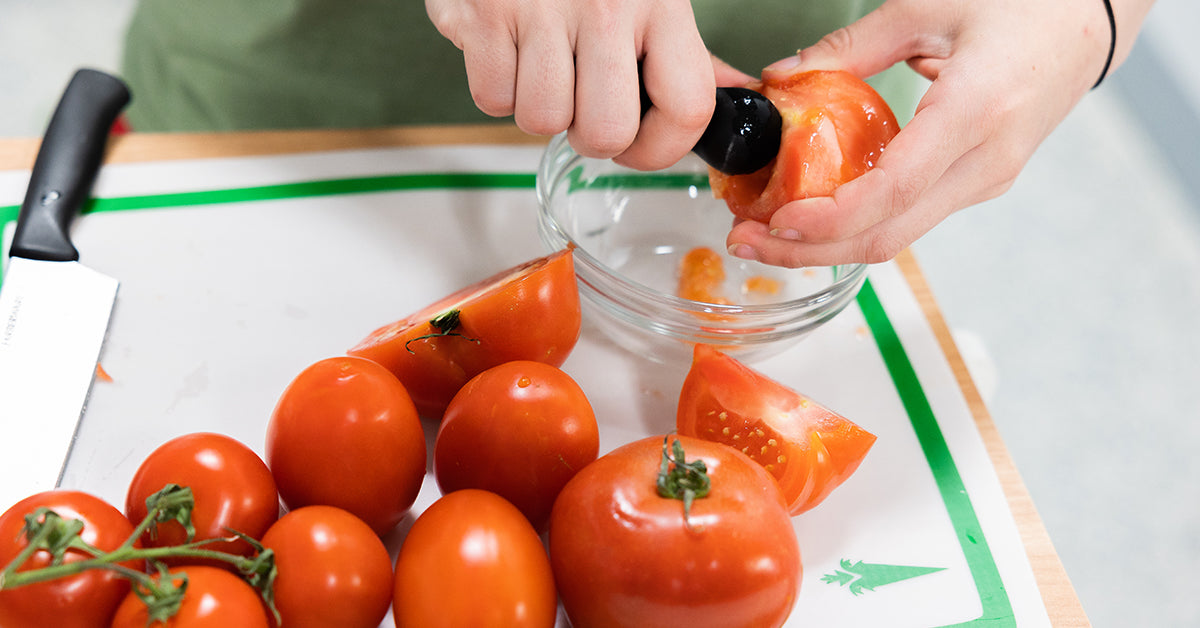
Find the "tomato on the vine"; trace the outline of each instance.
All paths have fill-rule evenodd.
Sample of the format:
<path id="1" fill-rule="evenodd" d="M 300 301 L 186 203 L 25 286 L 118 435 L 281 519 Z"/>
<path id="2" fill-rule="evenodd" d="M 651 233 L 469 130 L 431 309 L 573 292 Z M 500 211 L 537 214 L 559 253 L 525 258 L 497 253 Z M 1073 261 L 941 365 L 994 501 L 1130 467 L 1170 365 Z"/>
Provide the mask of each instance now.
<path id="1" fill-rule="evenodd" d="M 884 99 L 864 81 L 845 71 L 809 71 L 779 78 L 769 77 L 759 84 L 748 86 L 765 95 L 779 109 L 783 123 L 781 145 L 777 158 L 759 171 L 742 175 L 727 175 L 710 168 L 710 182 L 715 196 L 724 199 L 732 212 L 739 218 L 767 222 L 776 209 L 791 201 L 810 197 L 831 195 L 836 187 L 861 175 L 874 166 L 887 144 L 899 131 L 897 120 Z"/>
<path id="2" fill-rule="evenodd" d="M 393 614 L 397 628 L 553 628 L 557 609 L 554 578 L 544 546 L 529 522 L 513 505 L 493 493 L 475 489 L 465 489 L 442 496 L 420 515 L 404 540 L 397 559 L 393 605 Z"/>
<path id="3" fill-rule="evenodd" d="M 148 607 L 133 590 L 126 596 L 113 617 L 111 628 L 145 628 L 149 626 L 163 626 L 167 628 L 223 628 L 231 625 L 240 628 L 267 628 L 270 624 L 265 606 L 258 592 L 241 578 L 221 568 L 207 566 L 194 565 L 173 569 L 169 573 L 172 579 L 186 573 L 187 586 L 177 610 L 165 621 L 150 622 Z M 155 580 L 161 582 L 163 577 L 156 575 Z"/>
<path id="4" fill-rule="evenodd" d="M 817 505 L 856 470 L 876 440 L 875 436 L 839 414 L 755 371 L 711 346 L 697 345 L 694 350 L 693 363 L 681 390 L 677 411 L 676 429 L 681 434 L 721 443 L 740 450 L 765 468 L 779 483 L 792 515 L 799 514 Z"/>
<path id="5" fill-rule="evenodd" d="M 360 357 L 342 356 L 320 360 L 302 371 L 282 393 L 269 422 L 266 440 L 266 460 L 282 498 L 290 510 L 312 505 L 328 505 L 343 508 L 366 522 L 380 536 L 394 527 L 415 502 L 426 472 L 426 442 L 417 412 L 406 389 L 393 374 L 379 364 Z"/>
<path id="6" fill-rule="evenodd" d="M 350 350 L 349 354 L 374 360 L 391 370 L 408 388 L 422 416 L 438 419 L 453 396 L 472 377 L 492 366 L 515 360 L 533 360 L 560 367 L 577 341 L 582 323 L 572 250 L 565 249 L 507 270 L 458 291 L 397 322 L 379 328 Z"/>
<path id="7" fill-rule="evenodd" d="M 434 473 L 443 494 L 466 488 L 489 490 L 507 499 L 523 512 L 537 530 L 543 530 L 558 492 L 575 473 L 597 457 L 599 446 L 598 425 L 592 408 L 584 392 L 572 377 L 556 367 L 534 361 L 513 361 L 488 369 L 470 380 L 451 401 L 439 426 L 434 451 Z"/>
<path id="8" fill-rule="evenodd" d="M 674 438 L 653 437 L 632 442 L 599 458 L 576 475 L 561 492 L 553 508 L 549 530 L 549 551 L 560 598 L 575 628 L 663 626 L 767 628 L 784 624 L 795 602 L 801 578 L 800 552 L 791 519 L 778 487 L 762 467 L 731 447 L 682 436 Z"/>
<path id="9" fill-rule="evenodd" d="M 147 514 L 146 499 L 170 483 L 190 488 L 195 499 L 191 516 L 196 541 L 231 537 L 233 530 L 258 539 L 278 517 L 279 500 L 274 479 L 264 461 L 249 447 L 229 436 L 213 433 L 193 433 L 174 438 L 161 445 L 146 457 L 135 473 L 126 494 L 125 513 L 133 525 L 139 524 Z M 145 547 L 179 545 L 187 542 L 185 529 L 177 520 L 158 523 L 153 535 L 148 532 L 141 539 Z M 250 556 L 254 550 L 247 542 L 239 540 L 205 545 L 207 549 Z M 184 561 L 172 560 L 170 564 L 179 564 Z"/>
<path id="10" fill-rule="evenodd" d="M 393 576 L 391 559 L 384 544 L 365 523 L 346 511 L 328 506 L 310 506 L 287 513 L 261 539 L 263 546 L 273 551 L 278 572 L 274 585 L 274 600 L 284 628 L 376 628 L 386 615 L 391 599 Z"/>
<path id="11" fill-rule="evenodd" d="M 92 628 L 106 625 L 130 589 L 129 581 L 110 570 L 89 570 L 72 576 L 0 591 L 0 626 L 7 628 Z M 55 490 L 32 495 L 12 506 L 0 516 L 0 570 L 6 567 L 29 545 L 23 531 L 26 516 L 41 508 L 49 508 L 65 520 L 78 519 L 84 524 L 79 536 L 82 541 L 102 551 L 111 551 L 122 545 L 133 532 L 133 527 L 118 509 L 97 497 L 79 491 Z M 17 571 L 21 572 L 49 566 L 52 560 L 50 552 L 38 549 Z M 72 563 L 92 558 L 86 551 L 73 548 L 67 550 L 63 558 L 64 563 Z M 140 569 L 141 565 L 136 562 L 124 565 L 131 569 Z"/>

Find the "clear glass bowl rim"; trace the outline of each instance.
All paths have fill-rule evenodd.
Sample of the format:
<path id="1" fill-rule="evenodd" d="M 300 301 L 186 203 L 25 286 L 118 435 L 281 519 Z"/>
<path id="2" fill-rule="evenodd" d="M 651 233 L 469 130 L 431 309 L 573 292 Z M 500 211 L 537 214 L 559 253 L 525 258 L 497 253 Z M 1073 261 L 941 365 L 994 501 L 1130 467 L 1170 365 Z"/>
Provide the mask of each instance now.
<path id="1" fill-rule="evenodd" d="M 812 313 L 811 309 L 854 289 L 864 278 L 868 268 L 866 264 L 849 264 L 832 267 L 835 279 L 830 285 L 818 291 L 799 298 L 776 303 L 744 305 L 717 304 L 694 301 L 656 290 L 625 277 L 593 256 L 581 245 L 572 238 L 558 221 L 551 206 L 554 191 L 569 172 L 586 159 L 574 151 L 569 145 L 566 134 L 562 132 L 551 139 L 540 161 L 535 180 L 540 230 L 547 246 L 568 246 L 573 248 L 578 273 L 585 282 L 594 287 L 596 282 L 585 275 L 595 273 L 605 282 L 615 284 L 630 296 L 644 302 L 654 303 L 673 310 L 712 314 L 724 314 L 767 319 L 787 318 L 800 312 Z M 549 239 L 551 235 L 562 242 L 554 242 Z"/>

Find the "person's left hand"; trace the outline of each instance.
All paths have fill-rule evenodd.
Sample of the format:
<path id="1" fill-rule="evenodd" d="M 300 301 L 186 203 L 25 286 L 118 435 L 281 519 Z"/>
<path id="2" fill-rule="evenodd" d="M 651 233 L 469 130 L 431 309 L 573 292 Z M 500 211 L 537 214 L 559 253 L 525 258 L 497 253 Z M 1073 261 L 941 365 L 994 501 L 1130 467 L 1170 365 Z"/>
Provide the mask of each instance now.
<path id="1" fill-rule="evenodd" d="M 808 198 L 783 205 L 767 224 L 746 220 L 734 225 L 726 242 L 732 255 L 786 267 L 819 266 L 856 262 L 875 263 L 891 259 L 951 213 L 1006 192 L 1037 147 L 1097 81 L 1109 49 L 1109 27 L 1102 2 L 1095 0 L 973 2 L 966 0 L 890 0 L 866 17 L 767 69 L 763 73 L 782 75 L 814 69 L 843 69 L 865 78 L 903 60 L 932 82 L 911 120 L 890 143 L 873 170 L 837 188 L 832 196 Z"/>

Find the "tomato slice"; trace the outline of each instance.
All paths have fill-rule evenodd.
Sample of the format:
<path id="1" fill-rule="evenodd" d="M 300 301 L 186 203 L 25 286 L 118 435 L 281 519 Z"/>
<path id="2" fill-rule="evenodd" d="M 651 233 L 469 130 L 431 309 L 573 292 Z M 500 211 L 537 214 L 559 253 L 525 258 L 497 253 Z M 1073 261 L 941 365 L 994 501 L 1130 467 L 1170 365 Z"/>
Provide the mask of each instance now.
<path id="1" fill-rule="evenodd" d="M 783 119 L 781 148 L 775 160 L 756 172 L 743 175 L 727 175 L 710 168 L 710 181 L 715 197 L 724 199 L 735 216 L 766 223 L 777 208 L 791 201 L 814 196 L 829 196 L 836 187 L 861 175 L 875 165 L 886 145 L 899 131 L 898 121 L 884 99 L 864 81 L 845 71 L 808 71 L 784 77 L 772 77 L 749 87 L 764 94 L 776 105 Z"/>
<path id="2" fill-rule="evenodd" d="M 792 516 L 815 507 L 856 470 L 876 440 L 875 436 L 837 413 L 751 369 L 735 359 L 707 345 L 696 345 L 692 366 L 683 385 L 678 406 L 676 427 L 680 434 L 722 443 L 738 449 L 763 466 L 779 483 Z"/>
<path id="3" fill-rule="evenodd" d="M 513 360 L 533 360 L 560 367 L 578 340 L 581 326 L 580 304 L 571 249 L 564 249 L 550 255 L 516 266 L 456 292 L 399 321 L 379 328 L 350 350 L 349 354 L 375 361 L 389 369 L 406 386 L 421 416 L 439 419 L 451 399 L 468 380 L 487 369 Z"/>

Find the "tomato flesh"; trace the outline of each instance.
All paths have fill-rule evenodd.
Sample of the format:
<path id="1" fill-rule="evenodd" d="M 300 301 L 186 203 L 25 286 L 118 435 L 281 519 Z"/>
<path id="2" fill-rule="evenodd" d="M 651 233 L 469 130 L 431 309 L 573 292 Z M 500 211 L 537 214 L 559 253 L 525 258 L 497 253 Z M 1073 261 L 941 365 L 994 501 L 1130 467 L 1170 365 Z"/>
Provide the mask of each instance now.
<path id="1" fill-rule="evenodd" d="M 408 389 L 421 416 L 439 419 L 453 396 L 471 378 L 490 367 L 514 360 L 532 360 L 558 366 L 564 362 L 578 340 L 581 324 L 580 304 L 571 249 L 566 249 L 509 269 L 456 292 L 399 321 L 379 328 L 350 350 L 349 354 L 378 362 L 393 372 Z M 457 317 L 452 329 L 439 328 L 431 321 L 442 320 L 449 312 Z"/>
<path id="2" fill-rule="evenodd" d="M 783 121 L 781 148 L 776 159 L 758 171 L 743 175 L 727 175 L 710 168 L 710 182 L 715 196 L 725 200 L 731 211 L 739 218 L 767 222 L 776 209 L 790 201 L 816 196 L 830 196 L 836 187 L 861 175 L 876 164 L 886 145 L 899 132 L 899 125 L 887 102 L 864 81 L 845 71 L 808 71 L 784 77 L 772 77 L 750 87 L 768 97 L 779 110 Z"/>
<path id="3" fill-rule="evenodd" d="M 749 368 L 735 359 L 707 345 L 696 345 L 693 363 L 682 388 L 677 411 L 676 426 L 679 433 L 731 446 L 757 462 L 775 478 L 784 493 L 790 514 L 796 515 L 815 507 L 856 470 L 876 440 L 875 436 L 837 413 Z"/>

